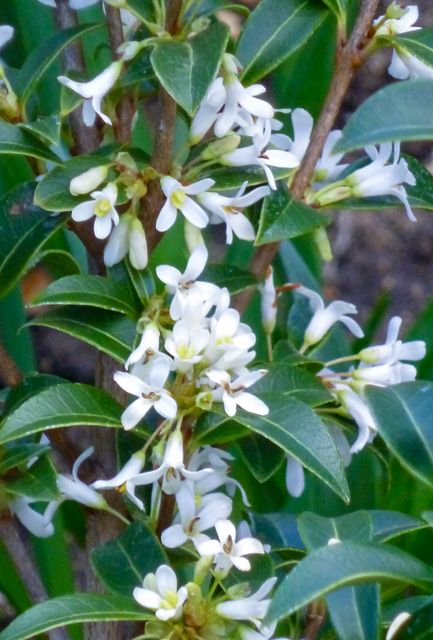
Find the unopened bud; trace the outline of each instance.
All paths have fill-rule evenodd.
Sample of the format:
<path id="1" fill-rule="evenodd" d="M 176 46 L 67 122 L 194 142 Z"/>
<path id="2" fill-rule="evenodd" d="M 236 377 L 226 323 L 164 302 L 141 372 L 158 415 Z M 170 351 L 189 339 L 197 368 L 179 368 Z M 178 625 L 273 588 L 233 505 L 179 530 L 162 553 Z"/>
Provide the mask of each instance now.
<path id="1" fill-rule="evenodd" d="M 202 556 L 197 562 L 195 566 L 194 575 L 194 580 L 196 588 L 199 589 L 197 585 L 201 585 L 203 581 L 208 575 L 210 570 L 213 563 L 213 556 Z M 186 587 L 188 588 L 191 583 Z"/>
<path id="2" fill-rule="evenodd" d="M 239 145 L 241 141 L 241 137 L 238 134 L 232 133 L 222 138 L 217 140 L 210 143 L 204 150 L 201 155 L 202 160 L 210 160 L 218 158 L 223 155 L 231 152 L 235 150 Z"/>
<path id="3" fill-rule="evenodd" d="M 316 246 L 323 261 L 328 262 L 332 261 L 333 255 L 331 245 L 326 231 L 322 226 L 314 231 L 313 235 Z"/>
<path id="4" fill-rule="evenodd" d="M 397 19 L 401 18 L 406 12 L 408 10 L 402 7 L 396 2 L 392 2 L 388 7 L 385 14 L 386 18 L 391 19 Z"/>
<path id="5" fill-rule="evenodd" d="M 108 165 L 99 165 L 101 166 L 94 167 L 79 175 L 72 179 L 70 183 L 70 191 L 72 195 L 85 195 L 95 190 L 107 178 L 108 170 Z"/>
<path id="6" fill-rule="evenodd" d="M 239 583 L 234 585 L 227 590 L 227 594 L 230 599 L 240 599 L 245 597 L 249 595 L 250 591 L 251 591 L 249 583 L 245 582 Z"/>
<path id="7" fill-rule="evenodd" d="M 122 55 L 125 61 L 129 61 L 133 59 L 141 50 L 143 46 L 141 42 L 135 41 L 130 41 L 124 43 L 117 49 L 118 53 Z"/>
<path id="8" fill-rule="evenodd" d="M 129 259 L 133 267 L 138 270 L 146 269 L 145 268 L 148 262 L 148 250 L 145 232 L 141 221 L 134 217 L 129 224 Z"/>

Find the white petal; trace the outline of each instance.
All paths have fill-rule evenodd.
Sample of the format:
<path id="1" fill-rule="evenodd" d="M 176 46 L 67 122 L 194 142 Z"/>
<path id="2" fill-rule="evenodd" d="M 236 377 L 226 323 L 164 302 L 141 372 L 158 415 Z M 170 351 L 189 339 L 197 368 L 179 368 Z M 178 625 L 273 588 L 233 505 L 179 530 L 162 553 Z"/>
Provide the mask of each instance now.
<path id="1" fill-rule="evenodd" d="M 141 451 L 132 455 L 131 457 L 118 473 L 110 480 L 97 480 L 91 485 L 96 489 L 104 489 L 113 488 L 121 486 L 126 482 L 141 472 L 144 466 L 145 458 Z"/>
<path id="2" fill-rule="evenodd" d="M 249 412 L 259 415 L 268 415 L 269 409 L 267 405 L 261 400 L 252 394 L 244 392 L 236 397 L 236 402 L 240 407 Z"/>
<path id="3" fill-rule="evenodd" d="M 296 459 L 290 455 L 287 458 L 286 475 L 285 477 L 287 490 L 290 495 L 297 498 L 303 493 L 305 486 L 305 477 L 303 465 Z"/>
<path id="4" fill-rule="evenodd" d="M 215 524 L 215 528 L 221 543 L 225 544 L 228 538 L 231 537 L 233 543 L 236 539 L 236 529 L 234 525 L 231 521 L 227 520 L 219 519 Z"/>
<path id="5" fill-rule="evenodd" d="M 72 211 L 71 216 L 74 221 L 79 222 L 87 220 L 91 218 L 94 214 L 94 201 L 87 201 L 76 206 Z"/>
<path id="6" fill-rule="evenodd" d="M 122 220 L 117 227 L 115 227 L 111 233 L 107 243 L 104 249 L 104 262 L 108 267 L 112 267 L 113 265 L 118 263 L 124 258 L 128 251 L 128 224 L 123 224 Z"/>
<path id="7" fill-rule="evenodd" d="M 85 99 L 82 106 L 82 116 L 85 126 L 90 127 L 94 125 L 96 118 L 96 113 L 93 107 L 92 100 L 90 99 Z"/>
<path id="8" fill-rule="evenodd" d="M 408 79 L 410 74 L 409 69 L 404 62 L 397 52 L 393 50 L 391 62 L 388 68 L 388 71 L 391 76 L 397 79 L 402 80 Z"/>
<path id="9" fill-rule="evenodd" d="M 166 565 L 161 565 L 156 571 L 155 575 L 157 587 L 159 592 L 163 597 L 169 592 L 177 592 L 177 578 L 175 573 L 172 568 Z"/>
<path id="10" fill-rule="evenodd" d="M 186 542 L 188 538 L 180 524 L 176 524 L 169 527 L 163 531 L 161 537 L 161 541 L 163 545 L 169 548 L 174 548 L 178 547 L 182 545 Z"/>
<path id="11" fill-rule="evenodd" d="M 175 223 L 177 210 L 171 202 L 170 200 L 167 200 L 163 206 L 160 212 L 156 221 L 156 229 L 161 232 L 163 232 L 167 230 Z"/>
<path id="12" fill-rule="evenodd" d="M 8 25 L 1 25 L 0 28 L 0 49 L 3 48 L 5 44 L 11 40 L 14 34 L 14 29 L 12 26 Z"/>
<path id="13" fill-rule="evenodd" d="M 196 195 L 202 192 L 209 190 L 215 183 L 215 181 L 209 178 L 206 178 L 191 184 L 183 187 L 183 192 L 189 195 Z"/>
<path id="14" fill-rule="evenodd" d="M 158 401 L 154 405 L 155 410 L 162 416 L 168 419 L 174 419 L 177 414 L 177 404 L 174 398 L 173 398 L 166 393 L 163 393 Z"/>
<path id="15" fill-rule="evenodd" d="M 158 609 L 161 604 L 162 600 L 161 596 L 157 593 L 148 589 L 145 589 L 140 587 L 136 587 L 133 591 L 133 598 L 142 606 L 154 610 Z"/>
<path id="16" fill-rule="evenodd" d="M 190 223 L 199 228 L 203 228 L 207 226 L 209 220 L 207 215 L 203 208 L 190 198 L 186 197 L 180 209 L 184 216 L 188 219 Z"/>
<path id="17" fill-rule="evenodd" d="M 108 214 L 102 217 L 95 216 L 94 227 L 94 232 L 97 239 L 103 239 L 107 238 L 110 234 L 112 226 L 112 219 Z"/>
<path id="18" fill-rule="evenodd" d="M 184 282 L 195 281 L 203 271 L 206 265 L 208 258 L 208 252 L 205 245 L 198 245 L 191 254 L 189 259 L 184 273 L 182 279 Z"/>
<path id="19" fill-rule="evenodd" d="M 126 392 L 141 398 L 142 394 L 149 392 L 149 386 L 136 376 L 130 374 L 125 372 L 121 372 L 117 371 L 113 376 L 116 383 Z"/>
<path id="20" fill-rule="evenodd" d="M 178 190 L 183 190 L 181 183 L 176 180 L 170 176 L 163 176 L 160 181 L 161 187 L 163 192 L 165 196 L 169 199 L 174 192 Z"/>
<path id="21" fill-rule="evenodd" d="M 145 399 L 139 398 L 132 403 L 126 408 L 122 414 L 121 419 L 122 424 L 125 429 L 129 430 L 135 427 L 144 417 L 152 406 L 152 403 Z"/>

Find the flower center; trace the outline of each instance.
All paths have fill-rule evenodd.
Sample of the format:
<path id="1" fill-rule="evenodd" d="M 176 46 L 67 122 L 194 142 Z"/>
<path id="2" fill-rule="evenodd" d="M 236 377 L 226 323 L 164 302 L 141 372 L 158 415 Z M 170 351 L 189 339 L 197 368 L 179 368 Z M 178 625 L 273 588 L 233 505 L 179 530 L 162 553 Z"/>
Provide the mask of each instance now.
<path id="1" fill-rule="evenodd" d="M 182 343 L 178 345 L 177 351 L 179 358 L 184 359 L 188 359 L 192 358 L 195 354 L 195 352 L 192 346 L 185 343 Z"/>
<path id="2" fill-rule="evenodd" d="M 107 198 L 100 198 L 96 203 L 94 207 L 94 211 L 95 215 L 99 217 L 103 217 L 108 214 L 111 210 L 112 206 L 110 200 Z"/>
<path id="3" fill-rule="evenodd" d="M 184 202 L 186 197 L 185 193 L 180 190 L 176 190 L 178 191 L 173 192 L 170 199 L 172 203 L 176 208 L 180 208 Z"/>
<path id="4" fill-rule="evenodd" d="M 168 591 L 164 594 L 164 598 L 161 603 L 160 607 L 166 609 L 172 609 L 177 607 L 178 601 L 178 597 L 176 592 L 172 591 Z"/>
<path id="5" fill-rule="evenodd" d="M 230 555 L 233 549 L 233 540 L 231 536 L 229 535 L 227 538 L 227 539 L 223 546 L 223 550 L 226 554 Z"/>

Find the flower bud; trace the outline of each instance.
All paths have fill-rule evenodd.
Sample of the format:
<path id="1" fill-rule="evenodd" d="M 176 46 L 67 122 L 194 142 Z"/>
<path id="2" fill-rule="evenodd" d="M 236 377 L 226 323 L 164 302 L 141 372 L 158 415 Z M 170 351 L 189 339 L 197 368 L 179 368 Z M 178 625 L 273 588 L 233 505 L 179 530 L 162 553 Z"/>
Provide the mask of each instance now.
<path id="1" fill-rule="evenodd" d="M 266 334 L 271 335 L 275 329 L 277 310 L 277 295 L 273 280 L 273 269 L 269 265 L 266 275 L 264 284 L 260 286 L 261 298 L 261 305 L 262 325 Z"/>
<path id="2" fill-rule="evenodd" d="M 202 556 L 197 562 L 195 566 L 194 575 L 194 581 L 197 589 L 200 588 L 196 585 L 201 585 L 204 580 L 209 574 L 211 567 L 213 563 L 213 556 Z M 191 583 L 187 586 L 188 590 Z"/>
<path id="3" fill-rule="evenodd" d="M 108 165 L 99 165 L 101 166 L 94 167 L 79 175 L 72 179 L 70 183 L 70 191 L 72 195 L 84 195 L 96 190 L 107 177 L 108 171 Z"/>
<path id="4" fill-rule="evenodd" d="M 148 259 L 148 253 L 146 237 L 144 229 L 140 220 L 133 218 L 129 225 L 129 257 L 131 264 L 135 269 L 140 270 L 144 269 L 147 265 Z"/>
<path id="5" fill-rule="evenodd" d="M 386 18 L 391 19 L 398 19 L 400 18 L 406 13 L 407 9 L 403 8 L 396 2 L 392 2 L 388 7 L 385 14 Z"/>
<path id="6" fill-rule="evenodd" d="M 130 41 L 122 44 L 117 50 L 122 56 L 125 61 L 130 61 L 139 53 L 142 48 L 142 43 L 135 41 Z"/>
<path id="7" fill-rule="evenodd" d="M 210 392 L 200 392 L 196 397 L 196 406 L 201 409 L 205 411 L 210 411 L 212 406 L 212 393 Z"/>
<path id="8" fill-rule="evenodd" d="M 220 139 L 214 141 L 209 144 L 204 150 L 201 155 L 202 160 L 210 160 L 218 158 L 223 155 L 231 152 L 237 149 L 241 141 L 241 137 L 237 133 L 232 133 Z"/>
<path id="9" fill-rule="evenodd" d="M 333 255 L 331 245 L 326 231 L 322 226 L 314 231 L 313 238 L 314 236 L 314 241 L 319 252 L 320 256 L 324 262 L 331 262 L 333 259 Z"/>

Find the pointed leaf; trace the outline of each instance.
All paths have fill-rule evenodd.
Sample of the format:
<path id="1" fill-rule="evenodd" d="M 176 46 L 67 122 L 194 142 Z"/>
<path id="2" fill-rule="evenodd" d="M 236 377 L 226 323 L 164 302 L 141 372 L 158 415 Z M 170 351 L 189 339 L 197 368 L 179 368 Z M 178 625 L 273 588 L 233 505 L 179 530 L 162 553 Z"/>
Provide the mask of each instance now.
<path id="1" fill-rule="evenodd" d="M 427 527 L 424 521 L 405 514 L 393 511 L 371 510 L 368 513 L 371 519 L 373 530 L 373 539 L 378 542 L 384 542 L 408 532 Z"/>
<path id="2" fill-rule="evenodd" d="M 48 457 L 43 457 L 28 468 L 24 476 L 7 483 L 7 491 L 15 495 L 26 496 L 35 500 L 47 501 L 60 499 L 60 495 L 56 483 L 57 473 Z"/>
<path id="3" fill-rule="evenodd" d="M 393 45 L 401 49 L 408 54 L 417 58 L 432 68 L 432 76 L 433 74 L 433 28 L 429 27 L 401 34 L 391 39 Z"/>
<path id="4" fill-rule="evenodd" d="M 224 264 L 208 264 L 205 269 L 201 277 L 201 279 L 209 281 L 221 288 L 227 288 L 231 295 L 235 294 L 257 285 L 257 281 L 254 275 L 249 272 L 234 265 Z"/>
<path id="5" fill-rule="evenodd" d="M 158 43 L 151 54 L 151 59 L 154 70 L 158 79 L 166 90 L 173 98 L 189 115 L 193 116 L 200 103 L 205 96 L 210 84 L 216 75 L 228 40 L 229 34 L 228 28 L 220 22 L 212 23 L 205 31 L 184 42 L 175 42 L 171 41 Z M 172 64 L 175 59 L 176 64 Z"/>
<path id="6" fill-rule="evenodd" d="M 17 155 L 22 155 L 50 161 L 59 164 L 60 160 L 58 156 L 51 151 L 48 146 L 41 142 L 28 131 L 20 128 L 16 125 L 4 122 L 0 122 L 0 154 Z"/>
<path id="7" fill-rule="evenodd" d="M 122 407 L 106 393 L 90 385 L 70 383 L 56 385 L 45 390 L 25 401 L 14 411 L 4 419 L 0 426 L 0 444 L 53 428 L 87 425 L 106 427 L 121 427 L 120 418 Z"/>
<path id="8" fill-rule="evenodd" d="M 385 545 L 362 544 L 351 542 L 341 542 L 341 543 L 319 548 L 311 553 L 296 566 L 279 586 L 271 603 L 267 617 L 268 621 L 280 619 L 287 616 L 319 598 L 342 586 L 363 582 L 371 582 L 391 579 L 426 587 L 433 585 L 433 569 L 425 563 L 398 549 Z"/>

